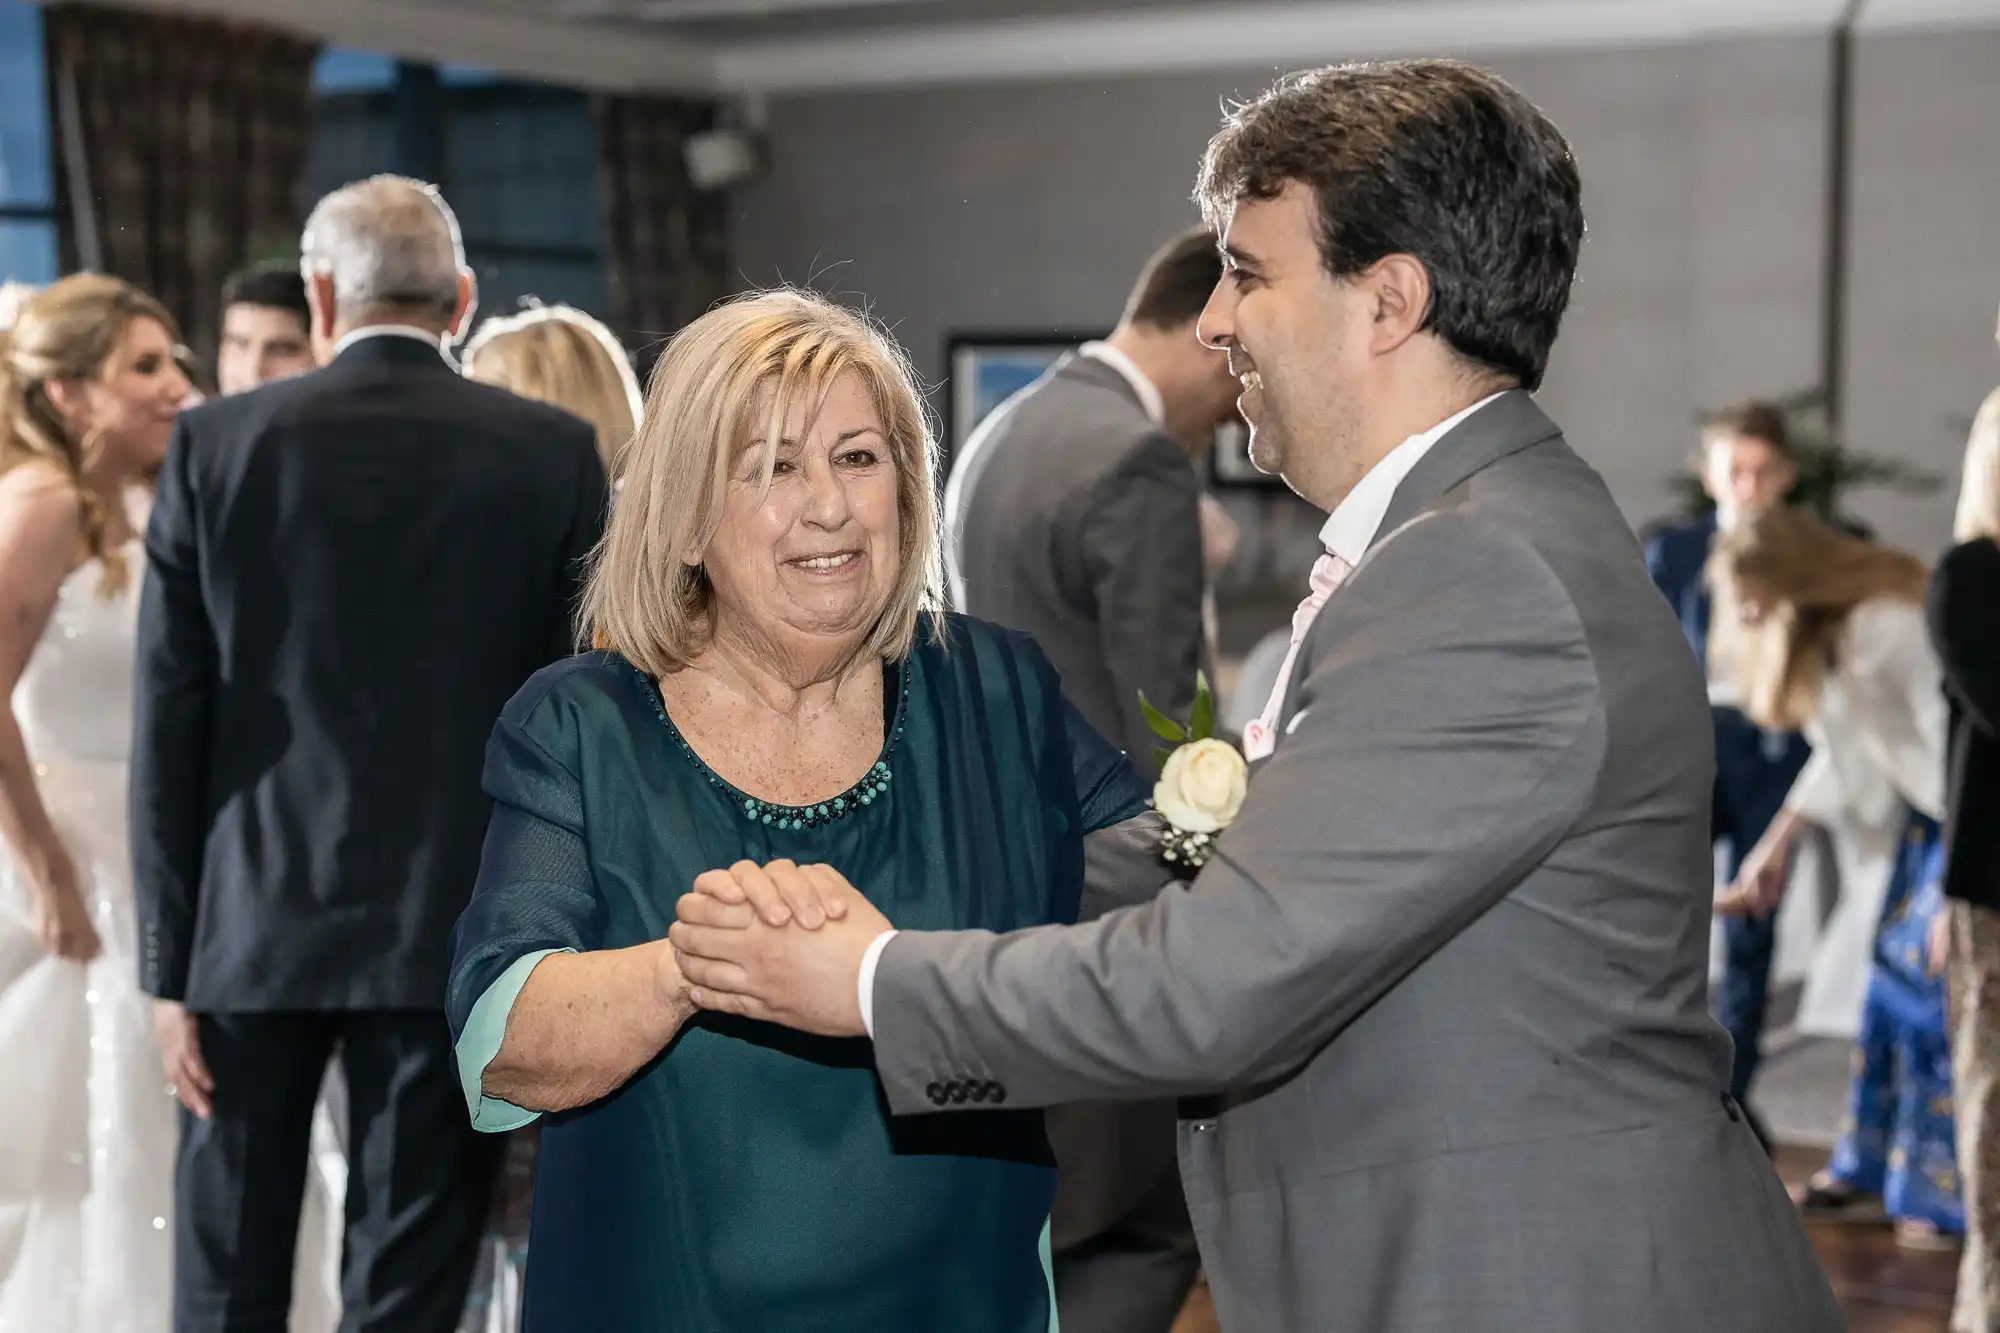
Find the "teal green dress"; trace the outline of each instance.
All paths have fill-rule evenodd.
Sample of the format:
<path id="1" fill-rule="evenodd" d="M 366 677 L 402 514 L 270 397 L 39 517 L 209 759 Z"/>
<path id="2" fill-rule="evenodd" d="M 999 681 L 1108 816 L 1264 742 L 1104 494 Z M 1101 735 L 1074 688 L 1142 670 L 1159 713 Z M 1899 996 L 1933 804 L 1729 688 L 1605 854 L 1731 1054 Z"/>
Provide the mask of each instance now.
<path id="1" fill-rule="evenodd" d="M 1133 766 L 1069 706 L 1046 659 L 1027 637 L 953 615 L 941 643 L 927 621 L 909 658 L 887 668 L 886 744 L 867 777 L 840 798 L 805 809 L 770 805 L 710 772 L 677 732 L 654 683 L 618 654 L 586 654 L 539 673 L 510 704 L 494 730 L 483 779 L 496 804 L 476 891 L 455 932 L 448 1006 L 469 1104 L 481 1128 L 511 1129 L 534 1116 L 481 1093 L 479 1080 L 526 974 L 549 951 L 618 948 L 662 938 L 693 878 L 712 867 L 784 857 L 836 866 L 900 928 L 1006 930 L 1075 919 L 1083 880 L 1083 834 L 1138 815 L 1149 792 Z M 542 1124 L 525 1294 L 525 1333 L 1048 1333 L 1055 1325 L 1045 1230 L 1056 1178 L 1038 1112 L 1005 1109 L 901 1119 L 888 1116 L 866 1039 L 825 1039 L 729 1016 L 701 1015 L 622 1089 L 587 1107 L 546 1117 Z"/>

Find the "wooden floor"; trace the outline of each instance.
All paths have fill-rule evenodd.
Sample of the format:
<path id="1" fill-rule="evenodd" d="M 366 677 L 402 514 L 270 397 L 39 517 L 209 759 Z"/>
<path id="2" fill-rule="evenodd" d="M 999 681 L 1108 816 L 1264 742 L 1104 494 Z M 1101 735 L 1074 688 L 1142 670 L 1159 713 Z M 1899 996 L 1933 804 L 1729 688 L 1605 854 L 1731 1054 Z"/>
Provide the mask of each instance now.
<path id="1" fill-rule="evenodd" d="M 1898 1249 L 1886 1225 L 1866 1226 L 1820 1223 L 1810 1225 L 1813 1241 L 1847 1315 L 1849 1333 L 1947 1333 L 1957 1254 L 1916 1254 Z M 1218 1324 L 1205 1287 L 1197 1287 L 1171 1333 L 1218 1333 Z M 1788 1183 L 1803 1179 L 1824 1162 L 1824 1151 L 1783 1148 L 1778 1153 L 1778 1167 Z"/>

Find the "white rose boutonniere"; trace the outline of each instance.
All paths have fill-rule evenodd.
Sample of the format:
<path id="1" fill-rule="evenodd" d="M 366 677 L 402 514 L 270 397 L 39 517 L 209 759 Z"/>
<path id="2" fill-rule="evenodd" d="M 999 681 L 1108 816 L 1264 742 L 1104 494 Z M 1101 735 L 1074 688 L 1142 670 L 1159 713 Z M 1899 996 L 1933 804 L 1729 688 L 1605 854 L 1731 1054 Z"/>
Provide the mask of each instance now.
<path id="1" fill-rule="evenodd" d="M 1235 819 L 1247 791 L 1247 762 L 1234 746 L 1213 737 L 1214 701 L 1204 675 L 1198 675 L 1196 697 L 1191 717 L 1185 726 L 1166 716 L 1141 694 L 1141 707 L 1150 728 L 1172 746 L 1155 747 L 1160 770 L 1152 805 L 1169 826 L 1162 844 L 1162 860 L 1194 871 L 1206 863 L 1217 835 Z"/>

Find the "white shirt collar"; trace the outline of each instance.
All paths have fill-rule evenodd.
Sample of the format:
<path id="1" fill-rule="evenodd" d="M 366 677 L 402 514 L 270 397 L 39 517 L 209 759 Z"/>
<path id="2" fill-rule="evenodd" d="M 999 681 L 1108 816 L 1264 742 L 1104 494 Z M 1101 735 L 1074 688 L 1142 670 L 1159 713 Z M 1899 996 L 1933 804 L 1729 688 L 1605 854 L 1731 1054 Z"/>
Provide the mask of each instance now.
<path id="1" fill-rule="evenodd" d="M 438 334 L 417 327 L 394 324 L 366 325 L 352 330 L 336 342 L 332 350 L 332 356 L 337 357 L 348 348 L 361 341 L 381 337 L 398 337 L 423 342 L 444 356 L 442 340 Z"/>
<path id="2" fill-rule="evenodd" d="M 1405 440 L 1376 463 L 1336 507 L 1321 530 L 1321 540 L 1325 548 L 1352 566 L 1358 564 L 1372 543 L 1400 484 L 1436 442 L 1479 410 L 1502 395 L 1496 392 L 1428 429 Z"/>
<path id="3" fill-rule="evenodd" d="M 1126 381 L 1138 398 L 1143 410 L 1155 426 L 1164 426 L 1166 413 L 1163 397 L 1159 390 L 1131 358 L 1109 343 L 1098 341 L 1086 343 L 1079 348 L 1079 355 L 1097 360 L 1117 371 Z"/>

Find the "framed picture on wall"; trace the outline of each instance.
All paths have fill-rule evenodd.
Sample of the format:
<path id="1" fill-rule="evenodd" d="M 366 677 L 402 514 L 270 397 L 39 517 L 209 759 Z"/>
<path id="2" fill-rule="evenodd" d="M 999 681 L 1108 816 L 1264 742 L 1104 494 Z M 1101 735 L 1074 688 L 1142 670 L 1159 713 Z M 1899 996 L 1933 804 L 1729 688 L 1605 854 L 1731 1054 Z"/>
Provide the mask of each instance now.
<path id="1" fill-rule="evenodd" d="M 1054 362 L 1083 344 L 1106 336 L 1102 331 L 1073 333 L 1053 332 L 955 332 L 947 338 L 948 414 L 946 443 L 953 456 L 980 423 L 1003 401 L 1041 376 Z"/>
<path id="2" fill-rule="evenodd" d="M 1004 400 L 1039 378 L 1056 360 L 1087 342 L 1107 336 L 1103 333 L 1010 332 L 960 332 L 947 337 L 947 447 L 953 456 L 981 422 Z M 1209 482 L 1216 489 L 1284 489 L 1282 481 L 1259 472 L 1248 461 L 1246 424 L 1237 418 L 1218 428 L 1208 458 Z"/>

